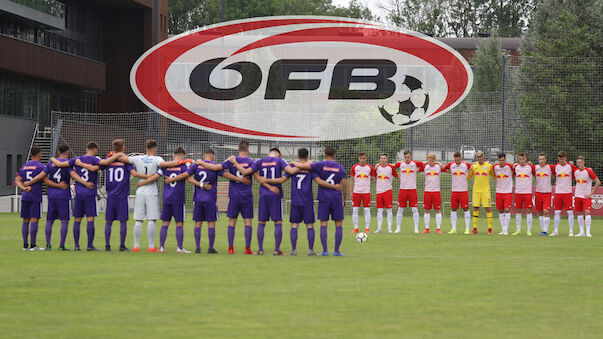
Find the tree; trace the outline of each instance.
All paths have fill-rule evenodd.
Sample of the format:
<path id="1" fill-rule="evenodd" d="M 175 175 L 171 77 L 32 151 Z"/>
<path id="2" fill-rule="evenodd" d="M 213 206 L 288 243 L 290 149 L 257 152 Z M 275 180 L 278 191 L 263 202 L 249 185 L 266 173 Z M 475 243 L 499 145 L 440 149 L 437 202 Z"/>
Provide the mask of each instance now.
<path id="1" fill-rule="evenodd" d="M 600 77 L 596 77 L 603 71 L 601 59 L 591 57 L 601 56 L 601 37 L 603 33 L 601 18 L 602 2 L 594 0 L 571 1 L 555 0 L 544 0 L 537 8 L 531 21 L 526 40 L 522 46 L 522 54 L 526 56 L 520 68 L 520 77 L 519 88 L 524 94 L 520 101 L 520 107 L 532 138 L 533 145 L 537 151 L 553 154 L 560 150 L 566 150 L 572 158 L 580 154 L 587 158 L 588 163 L 600 173 L 603 169 L 603 154 L 599 147 L 603 142 L 603 89 Z M 519 147 L 528 148 L 530 146 L 526 135 L 519 139 Z"/>
<path id="2" fill-rule="evenodd" d="M 489 38 L 483 40 L 478 43 L 477 49 L 472 59 L 473 64 L 475 68 L 473 90 L 479 92 L 501 92 L 502 58 L 502 49 L 500 40 L 495 34 Z"/>
<path id="3" fill-rule="evenodd" d="M 386 20 L 395 25 L 415 31 L 421 32 L 435 36 L 445 36 L 449 35 L 447 20 L 447 16 L 449 12 L 449 1 L 445 0 L 387 0 L 387 2 L 379 5 L 386 13 Z"/>

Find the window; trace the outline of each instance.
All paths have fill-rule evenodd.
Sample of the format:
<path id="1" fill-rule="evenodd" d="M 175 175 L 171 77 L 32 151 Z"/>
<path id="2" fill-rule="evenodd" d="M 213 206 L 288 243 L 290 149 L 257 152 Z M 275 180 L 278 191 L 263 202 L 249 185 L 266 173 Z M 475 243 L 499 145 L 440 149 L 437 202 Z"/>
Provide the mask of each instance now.
<path id="1" fill-rule="evenodd" d="M 13 169 L 13 158 L 12 154 L 7 154 L 6 157 L 6 186 L 12 186 L 13 184 L 13 174 L 14 176 Z"/>

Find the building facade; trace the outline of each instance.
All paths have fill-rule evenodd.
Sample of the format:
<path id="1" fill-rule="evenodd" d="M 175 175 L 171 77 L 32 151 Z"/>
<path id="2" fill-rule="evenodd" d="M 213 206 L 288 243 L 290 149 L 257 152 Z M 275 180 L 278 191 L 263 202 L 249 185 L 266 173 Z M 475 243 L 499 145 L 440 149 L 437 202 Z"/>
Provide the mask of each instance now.
<path id="1" fill-rule="evenodd" d="M 16 171 L 26 160 L 36 125 L 42 130 L 51 125 L 51 114 L 52 110 L 88 112 L 143 111 L 147 109 L 135 96 L 129 85 L 129 72 L 136 59 L 146 50 L 156 43 L 167 38 L 168 0 L 0 0 L 0 196 L 14 192 L 13 182 Z"/>

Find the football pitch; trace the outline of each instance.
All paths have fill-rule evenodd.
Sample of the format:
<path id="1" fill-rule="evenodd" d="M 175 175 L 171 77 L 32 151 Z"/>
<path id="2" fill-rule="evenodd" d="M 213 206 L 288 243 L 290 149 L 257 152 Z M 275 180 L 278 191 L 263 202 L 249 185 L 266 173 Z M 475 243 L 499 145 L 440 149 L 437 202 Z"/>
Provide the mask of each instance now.
<path id="1" fill-rule="evenodd" d="M 207 230 L 203 229 L 202 254 L 175 254 L 174 224 L 169 230 L 166 253 L 118 253 L 119 225 L 114 223 L 112 241 L 113 252 L 57 252 L 59 225 L 55 222 L 52 252 L 25 252 L 21 250 L 20 220 L 16 214 L 0 214 L 0 333 L 2 338 L 23 337 L 87 338 L 92 337 L 134 338 L 155 337 L 324 337 L 543 337 L 601 337 L 603 330 L 603 219 L 593 219 L 593 238 L 567 238 L 567 220 L 562 220 L 561 236 L 557 238 L 533 236 L 519 236 L 488 236 L 484 219 L 477 235 L 411 235 L 412 219 L 406 213 L 401 234 L 370 234 L 367 244 L 357 243 L 351 233 L 351 218 L 345 218 L 342 251 L 347 257 L 306 257 L 306 227 L 300 227 L 297 257 L 269 255 L 273 245 L 272 224 L 266 227 L 265 256 L 243 256 L 243 222 L 238 223 L 234 255 L 227 255 L 226 219 L 223 215 L 217 226 L 216 248 L 221 254 L 207 255 Z M 102 215 L 97 219 L 95 247 L 104 248 L 104 221 Z M 185 248 L 195 250 L 191 218 L 185 225 Z M 283 252 L 289 253 L 289 223 L 284 223 Z M 333 249 L 334 229 L 331 223 L 329 230 L 329 251 Z M 44 223 L 38 233 L 38 245 L 44 245 Z M 127 247 L 132 248 L 132 224 L 130 220 Z M 73 248 L 71 228 L 66 247 Z M 81 243 L 85 244 L 87 237 L 83 224 Z M 449 231 L 449 222 L 445 217 L 443 229 Z M 257 249 L 254 224 L 253 250 Z M 318 233 L 315 249 L 321 249 Z M 533 229 L 539 233 L 537 218 Z M 495 232 L 500 231 L 495 217 Z M 142 244 L 147 244 L 144 230 Z M 465 224 L 459 219 L 460 230 Z"/>

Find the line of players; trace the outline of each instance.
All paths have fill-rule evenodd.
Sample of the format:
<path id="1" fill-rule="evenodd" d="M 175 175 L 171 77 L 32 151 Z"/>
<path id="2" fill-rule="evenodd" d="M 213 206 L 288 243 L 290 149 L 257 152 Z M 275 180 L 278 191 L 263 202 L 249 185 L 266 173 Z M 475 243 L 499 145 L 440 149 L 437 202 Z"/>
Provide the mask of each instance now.
<path id="1" fill-rule="evenodd" d="M 384 209 L 387 213 L 388 232 L 392 234 L 393 211 L 393 178 L 399 178 L 400 184 L 395 234 L 401 232 L 404 209 L 410 205 L 413 217 L 415 233 L 419 233 L 419 217 L 417 191 L 417 173 L 421 172 L 425 173 L 424 198 L 424 233 L 430 233 L 430 210 L 435 209 L 437 233 L 442 233 L 441 228 L 442 224 L 440 178 L 442 173 L 447 172 L 451 174 L 451 212 L 450 217 L 452 228 L 448 233 L 456 235 L 457 213 L 459 206 L 464 212 L 465 234 L 477 234 L 480 206 L 486 210 L 488 225 L 488 233 L 492 235 L 492 220 L 490 182 L 490 177 L 496 178 L 496 205 L 502 230 L 499 235 L 508 235 L 511 216 L 510 212 L 514 191 L 516 214 L 516 230 L 512 235 L 520 235 L 523 216 L 527 224 L 527 235 L 531 236 L 533 219 L 532 212 L 533 206 L 539 219 L 542 237 L 548 235 L 548 231 L 552 201 L 552 178 L 555 177 L 554 218 L 554 230 L 549 236 L 557 236 L 561 219 L 561 213 L 564 209 L 568 216 L 569 236 L 573 236 L 574 212 L 578 213 L 579 234 L 575 235 L 591 237 L 591 195 L 600 187 L 600 181 L 591 168 L 586 168 L 584 156 L 577 157 L 576 165 L 567 161 L 567 153 L 561 150 L 558 154 L 559 161 L 556 165 L 547 164 L 546 154 L 540 152 L 537 165 L 530 164 L 525 153 L 518 153 L 518 164 L 508 164 L 504 153 L 498 154 L 498 162 L 493 165 L 486 161 L 483 152 L 476 152 L 477 162 L 472 165 L 462 161 L 460 152 L 454 153 L 454 161 L 444 165 L 437 162 L 435 154 L 428 154 L 428 162 L 413 161 L 411 152 L 407 150 L 404 154 L 404 160 L 393 165 L 388 163 L 387 154 L 380 155 L 380 162 L 374 167 L 367 163 L 366 153 L 359 153 L 358 158 L 359 162 L 351 168 L 350 198 L 353 202 L 352 216 L 354 227 L 353 233 L 358 233 L 359 207 L 364 206 L 365 232 L 370 232 L 371 182 L 376 182 L 377 226 L 375 233 L 381 232 Z M 468 180 L 474 177 L 473 194 L 473 230 L 470 232 L 471 214 L 469 207 Z M 572 195 L 572 181 L 576 182 L 575 191 Z M 535 178 L 535 188 L 533 193 L 533 178 Z"/>
<path id="2" fill-rule="evenodd" d="M 124 140 L 113 140 L 113 151 L 104 159 L 97 157 L 98 147 L 94 142 L 88 143 L 85 155 L 69 159 L 69 148 L 63 145 L 58 148 L 59 157 L 45 165 L 41 163 L 41 147 L 32 147 L 30 160 L 18 172 L 15 183 L 23 192 L 21 206 L 23 250 L 50 250 L 53 222 L 58 219 L 61 223 L 59 250 L 68 250 L 65 246 L 71 207 L 70 182 L 75 180 L 75 194 L 73 206 L 73 231 L 75 250 L 79 252 L 80 224 L 83 218 L 87 218 L 88 251 L 99 251 L 94 245 L 98 172 L 105 170 L 107 196 L 105 234 L 105 251 L 111 251 L 110 240 L 113 221 L 120 221 L 120 251 L 128 251 L 125 245 L 129 215 L 128 200 L 130 192 L 130 176 L 138 178 L 134 214 L 134 251 L 138 252 L 143 219 L 148 221 L 149 252 L 164 252 L 168 228 L 173 218 L 176 224 L 177 253 L 191 253 L 183 248 L 183 226 L 185 215 L 185 180 L 194 186 L 194 235 L 197 253 L 201 252 L 201 231 L 203 224 L 207 222 L 209 246 L 208 253 L 219 253 L 214 249 L 215 235 L 215 223 L 218 217 L 217 202 L 217 187 L 218 175 L 229 179 L 228 230 L 229 253 L 234 254 L 235 225 L 240 214 L 244 220 L 245 254 L 256 254 L 251 249 L 253 209 L 252 177 L 260 183 L 257 233 L 258 255 L 264 254 L 263 243 L 266 224 L 270 220 L 274 221 L 275 255 L 284 255 L 280 248 L 282 237 L 282 182 L 292 179 L 290 223 L 291 255 L 297 255 L 297 228 L 302 221 L 307 225 L 308 255 L 313 256 L 315 235 L 314 229 L 315 217 L 313 191 L 313 181 L 318 184 L 318 218 L 320 222 L 320 238 L 323 250 L 320 255 L 329 256 L 327 224 L 332 219 L 335 224 L 334 256 L 344 256 L 340 251 L 345 202 L 341 193 L 346 191 L 347 178 L 345 168 L 335 161 L 335 149 L 327 146 L 324 151 L 324 161 L 309 162 L 307 148 L 298 149 L 299 160 L 289 164 L 282 159 L 278 148 L 271 148 L 266 158 L 255 161 L 249 157 L 249 142 L 240 141 L 238 156 L 232 156 L 220 164 L 215 163 L 215 153 L 211 150 L 205 151 L 202 160 L 185 159 L 186 153 L 181 147 L 175 148 L 172 161 L 165 161 L 157 155 L 157 143 L 151 139 L 146 142 L 146 155 L 127 157 Z M 36 239 L 39 221 L 42 215 L 42 184 L 48 187 L 48 208 L 46 228 L 46 248 L 37 247 Z M 157 181 L 164 176 L 163 205 L 160 214 Z M 155 222 L 162 219 L 159 249 L 155 248 Z"/>

